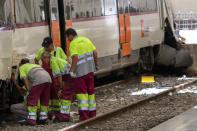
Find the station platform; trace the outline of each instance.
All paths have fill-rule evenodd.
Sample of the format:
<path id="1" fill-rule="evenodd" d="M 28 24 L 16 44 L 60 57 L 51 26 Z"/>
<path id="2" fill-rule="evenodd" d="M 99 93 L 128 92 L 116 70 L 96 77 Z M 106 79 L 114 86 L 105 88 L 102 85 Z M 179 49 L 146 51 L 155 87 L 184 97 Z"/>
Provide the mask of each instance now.
<path id="1" fill-rule="evenodd" d="M 150 131 L 197 131 L 197 106 L 193 108 L 169 120 L 149 130 Z"/>

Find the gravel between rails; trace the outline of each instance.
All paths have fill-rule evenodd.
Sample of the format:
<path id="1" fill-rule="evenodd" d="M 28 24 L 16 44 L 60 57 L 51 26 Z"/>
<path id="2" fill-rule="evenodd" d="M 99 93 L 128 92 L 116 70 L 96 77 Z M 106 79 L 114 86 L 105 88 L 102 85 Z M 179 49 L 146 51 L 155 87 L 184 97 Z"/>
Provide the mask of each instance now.
<path id="1" fill-rule="evenodd" d="M 100 114 L 105 113 L 114 109 L 116 109 L 120 107 L 120 106 L 124 106 L 142 99 L 147 96 L 144 95 L 140 96 L 132 96 L 131 93 L 135 91 L 138 91 L 142 89 L 154 87 L 160 88 L 163 87 L 171 87 L 185 82 L 187 81 L 179 81 L 178 82 L 177 77 L 169 77 L 155 76 L 156 82 L 151 84 L 143 84 L 139 82 L 141 81 L 135 82 L 130 82 L 116 86 L 113 88 L 105 89 L 94 92 L 96 93 L 97 110 L 97 114 Z M 72 117 L 71 122 L 63 123 L 52 123 L 52 121 L 50 121 L 48 125 L 37 125 L 32 127 L 30 126 L 21 126 L 17 124 L 10 124 L 1 128 L 0 126 L 0 130 L 9 131 L 35 131 L 52 131 L 60 129 L 71 125 L 77 122 L 78 118 L 77 107 L 77 102 L 73 102 L 72 104 L 71 111 L 73 111 L 71 114 Z"/>
<path id="2" fill-rule="evenodd" d="M 160 98 L 156 99 L 147 103 L 142 106 L 136 108 L 127 112 L 125 112 L 122 114 L 109 119 L 106 118 L 106 120 L 100 122 L 90 126 L 82 130 L 95 131 L 114 131 L 112 130 L 119 131 L 128 131 L 126 130 L 133 131 L 146 131 L 167 120 L 191 108 L 197 105 L 197 94 L 188 93 L 184 94 L 181 94 L 173 93 L 171 97 L 170 95 Z"/>

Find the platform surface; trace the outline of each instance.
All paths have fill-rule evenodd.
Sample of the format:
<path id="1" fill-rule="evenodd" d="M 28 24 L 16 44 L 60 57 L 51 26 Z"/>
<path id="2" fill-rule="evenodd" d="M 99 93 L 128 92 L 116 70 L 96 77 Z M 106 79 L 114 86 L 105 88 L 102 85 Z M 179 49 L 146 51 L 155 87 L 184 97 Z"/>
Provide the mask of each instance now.
<path id="1" fill-rule="evenodd" d="M 193 107 L 195 108 L 190 109 L 187 111 L 167 121 L 155 127 L 148 131 L 197 131 L 197 107 Z"/>

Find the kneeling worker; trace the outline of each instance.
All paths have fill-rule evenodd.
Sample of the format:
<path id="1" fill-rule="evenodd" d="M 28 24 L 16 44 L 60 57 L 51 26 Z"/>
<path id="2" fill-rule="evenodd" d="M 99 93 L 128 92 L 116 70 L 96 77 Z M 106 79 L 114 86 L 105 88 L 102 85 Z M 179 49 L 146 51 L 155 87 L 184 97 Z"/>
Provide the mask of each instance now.
<path id="1" fill-rule="evenodd" d="M 30 125 L 34 125 L 36 124 L 37 116 L 37 109 L 38 101 L 40 98 L 40 122 L 41 120 L 43 124 L 46 123 L 47 119 L 48 107 L 50 95 L 50 88 L 51 78 L 49 74 L 42 68 L 38 65 L 34 64 L 30 64 L 28 61 L 28 59 L 22 59 L 19 65 L 19 69 L 20 79 L 22 79 L 24 83 L 27 92 L 28 90 L 29 94 L 27 97 L 27 108 L 28 114 L 26 123 Z M 32 85 L 32 88 L 30 88 L 29 83 L 29 81 Z M 15 85 L 18 87 L 18 84 Z"/>
<path id="2" fill-rule="evenodd" d="M 44 52 L 42 55 L 42 60 L 44 63 L 45 64 L 50 64 L 51 70 L 52 68 L 53 77 L 57 79 L 59 84 L 58 90 L 57 88 L 55 92 L 52 92 L 53 98 L 52 103 L 54 114 L 55 115 L 57 119 L 54 120 L 57 122 L 62 122 L 69 121 L 70 115 L 70 108 L 73 91 L 71 90 L 74 89 L 72 84 L 73 81 L 69 74 L 70 66 L 70 65 L 66 60 L 55 57 L 52 57 L 48 52 Z"/>

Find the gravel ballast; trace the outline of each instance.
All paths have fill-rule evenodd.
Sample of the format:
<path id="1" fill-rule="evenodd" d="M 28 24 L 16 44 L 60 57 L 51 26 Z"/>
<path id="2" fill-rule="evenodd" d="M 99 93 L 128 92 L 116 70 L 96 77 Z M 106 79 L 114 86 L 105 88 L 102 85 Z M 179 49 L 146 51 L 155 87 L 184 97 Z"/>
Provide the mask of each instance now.
<path id="1" fill-rule="evenodd" d="M 90 131 L 97 130 L 112 130 L 121 131 L 125 130 L 134 131 L 146 131 L 175 116 L 197 105 L 197 94 L 188 93 L 184 94 L 180 94 L 174 93 L 174 94 L 159 98 L 134 109 L 116 116 L 112 118 L 108 119 L 105 120 L 85 128 L 85 129 L 82 130 L 92 130 Z"/>
<path id="2" fill-rule="evenodd" d="M 155 78 L 156 82 L 151 84 L 142 84 L 140 81 L 136 82 L 129 82 L 125 84 L 118 85 L 113 88 L 105 89 L 105 88 L 98 90 L 100 91 L 95 91 L 96 95 L 97 109 L 97 114 L 99 115 L 110 111 L 132 103 L 148 97 L 147 95 L 135 96 L 131 95 L 132 93 L 140 90 L 149 88 L 154 87 L 159 88 L 168 87 L 172 87 L 180 84 L 186 82 L 186 80 L 179 81 L 178 82 L 177 77 L 168 77 L 156 76 Z M 3 124 L 3 127 L 0 127 L 0 130 L 9 131 L 35 131 L 33 130 L 40 131 L 52 131 L 60 129 L 71 125 L 76 123 L 78 120 L 77 106 L 77 102 L 76 101 L 72 103 L 71 111 L 71 122 L 57 123 L 53 123 L 50 120 L 48 125 L 37 125 L 32 127 L 30 126 L 21 126 L 18 124 L 13 123 Z M 137 123 L 136 122 L 141 118 L 137 116 L 141 116 L 139 113 L 141 112 L 141 114 L 144 112 L 143 110 L 138 112 L 138 113 L 133 113 L 137 115 L 132 115 L 134 119 L 135 120 L 129 123 L 133 123 L 135 124 L 131 127 L 139 127 L 139 125 L 134 125 Z M 140 126 L 140 128 L 135 128 L 141 130 L 145 129 L 146 128 Z M 156 105 L 158 101 L 153 101 L 155 106 Z M 185 94 L 180 94 L 179 98 L 180 97 L 185 95 L 188 96 Z M 107 126 L 106 128 L 102 128 L 107 130 L 108 128 Z M 194 96 L 189 94 L 190 97 Z M 167 96 L 170 97 L 174 97 L 174 95 L 172 96 Z M 124 129 L 127 128 L 126 124 Z M 107 123 L 112 123 L 111 121 Z M 151 111 L 151 109 L 147 111 Z M 168 118 L 166 115 L 166 119 Z M 185 108 L 189 109 L 186 107 L 185 107 Z M 121 121 L 122 120 L 118 121 L 121 122 Z M 171 117 L 173 116 L 172 114 Z M 156 124 L 151 124 L 154 125 Z M 90 128 L 93 129 L 95 128 Z"/>

